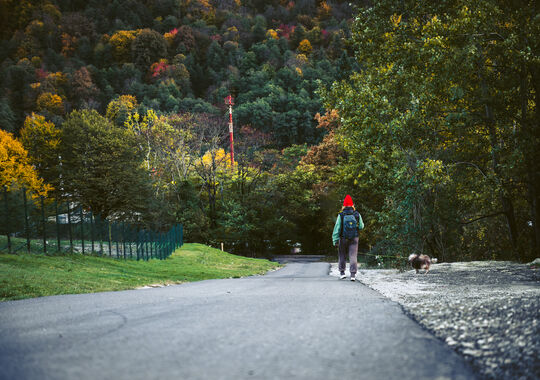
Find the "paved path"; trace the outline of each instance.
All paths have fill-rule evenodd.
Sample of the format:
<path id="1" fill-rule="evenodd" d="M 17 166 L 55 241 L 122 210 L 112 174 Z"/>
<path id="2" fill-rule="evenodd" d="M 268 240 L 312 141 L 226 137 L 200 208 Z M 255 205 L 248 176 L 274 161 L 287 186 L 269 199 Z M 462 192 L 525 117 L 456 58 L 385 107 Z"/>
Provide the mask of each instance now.
<path id="1" fill-rule="evenodd" d="M 324 263 L 296 263 L 268 275 L 239 279 L 205 281 L 161 288 L 79 295 L 58 296 L 0 303 L 0 379 L 7 379 L 349 379 L 472 379 L 473 375 L 460 357 L 404 315 L 398 305 L 357 282 L 341 281 L 328 275 L 329 265 Z"/>

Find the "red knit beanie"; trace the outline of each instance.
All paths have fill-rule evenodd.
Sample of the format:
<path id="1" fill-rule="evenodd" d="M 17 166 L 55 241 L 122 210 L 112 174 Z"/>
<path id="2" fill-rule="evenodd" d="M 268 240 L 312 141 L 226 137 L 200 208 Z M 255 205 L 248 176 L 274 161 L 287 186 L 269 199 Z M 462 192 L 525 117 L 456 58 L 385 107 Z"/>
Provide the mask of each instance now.
<path id="1" fill-rule="evenodd" d="M 345 197 L 343 204 L 344 207 L 349 207 L 354 206 L 353 200 L 352 200 L 351 196 L 347 194 Z"/>

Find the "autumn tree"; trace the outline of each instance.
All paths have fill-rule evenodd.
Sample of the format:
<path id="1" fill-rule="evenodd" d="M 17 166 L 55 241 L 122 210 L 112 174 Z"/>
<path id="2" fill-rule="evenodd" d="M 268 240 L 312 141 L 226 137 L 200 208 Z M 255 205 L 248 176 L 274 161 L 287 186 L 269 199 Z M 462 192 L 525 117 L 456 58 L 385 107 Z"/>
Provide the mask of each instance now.
<path id="1" fill-rule="evenodd" d="M 33 114 L 27 117 L 20 132 L 20 139 L 23 145 L 27 150 L 30 161 L 35 167 L 40 176 L 49 184 L 56 188 L 59 186 L 60 172 L 60 160 L 59 153 L 61 138 L 61 131 L 51 122 L 45 120 L 44 116 Z"/>
<path id="2" fill-rule="evenodd" d="M 298 50 L 302 53 L 308 55 L 311 53 L 312 49 L 312 47 L 310 41 L 307 39 L 305 39 L 301 41 L 298 47 Z"/>
<path id="3" fill-rule="evenodd" d="M 46 195 L 50 188 L 48 185 L 44 184 L 42 179 L 38 175 L 34 167 L 29 160 L 28 155 L 22 144 L 18 141 L 9 133 L 0 129 L 0 187 L 9 190 L 23 187 L 40 195 Z"/>
<path id="4" fill-rule="evenodd" d="M 207 195 L 208 212 L 214 227 L 216 222 L 218 190 L 223 177 L 230 166 L 230 157 L 225 152 L 222 147 L 226 141 L 227 133 L 222 120 L 212 115 L 207 115 L 201 114 L 197 119 L 196 136 L 192 144 L 192 150 L 201 152 L 194 162 L 194 169 L 200 179 L 202 189 Z"/>
<path id="5" fill-rule="evenodd" d="M 37 107 L 38 111 L 44 111 L 54 115 L 61 115 L 65 112 L 62 98 L 59 95 L 48 92 L 45 92 L 38 96 L 37 101 Z"/>
<path id="6" fill-rule="evenodd" d="M 129 30 L 120 30 L 111 36 L 109 42 L 113 48 L 113 54 L 116 61 L 120 63 L 126 62 L 130 62 L 131 60 L 132 45 L 137 35 L 137 31 Z"/>
<path id="7" fill-rule="evenodd" d="M 109 120 L 113 121 L 117 126 L 122 126 L 127 119 L 130 113 L 134 112 L 134 111 L 138 105 L 137 101 L 135 97 L 131 95 L 121 95 L 121 96 L 113 100 L 107 105 L 106 116 Z"/>

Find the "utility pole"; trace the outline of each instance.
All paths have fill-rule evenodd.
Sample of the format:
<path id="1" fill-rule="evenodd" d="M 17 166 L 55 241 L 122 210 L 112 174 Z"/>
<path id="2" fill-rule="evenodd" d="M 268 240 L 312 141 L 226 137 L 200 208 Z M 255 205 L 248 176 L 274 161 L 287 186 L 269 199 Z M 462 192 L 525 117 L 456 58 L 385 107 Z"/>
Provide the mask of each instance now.
<path id="1" fill-rule="evenodd" d="M 234 105 L 232 96 L 230 95 L 225 98 L 226 105 L 227 103 L 229 107 L 229 125 L 230 147 L 231 165 L 231 169 L 235 168 L 234 167 L 234 146 L 233 131 L 232 110 L 232 106 Z"/>

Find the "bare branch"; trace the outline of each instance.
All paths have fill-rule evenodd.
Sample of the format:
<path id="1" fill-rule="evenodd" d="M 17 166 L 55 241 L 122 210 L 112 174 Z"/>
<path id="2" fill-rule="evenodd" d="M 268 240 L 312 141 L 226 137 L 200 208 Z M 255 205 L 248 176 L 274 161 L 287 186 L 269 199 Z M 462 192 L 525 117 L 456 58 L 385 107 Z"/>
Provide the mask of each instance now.
<path id="1" fill-rule="evenodd" d="M 482 219 L 493 217 L 504 214 L 503 210 L 498 212 L 494 213 L 477 217 L 468 221 L 462 222 L 460 222 L 460 224 L 465 225 L 473 223 Z"/>

